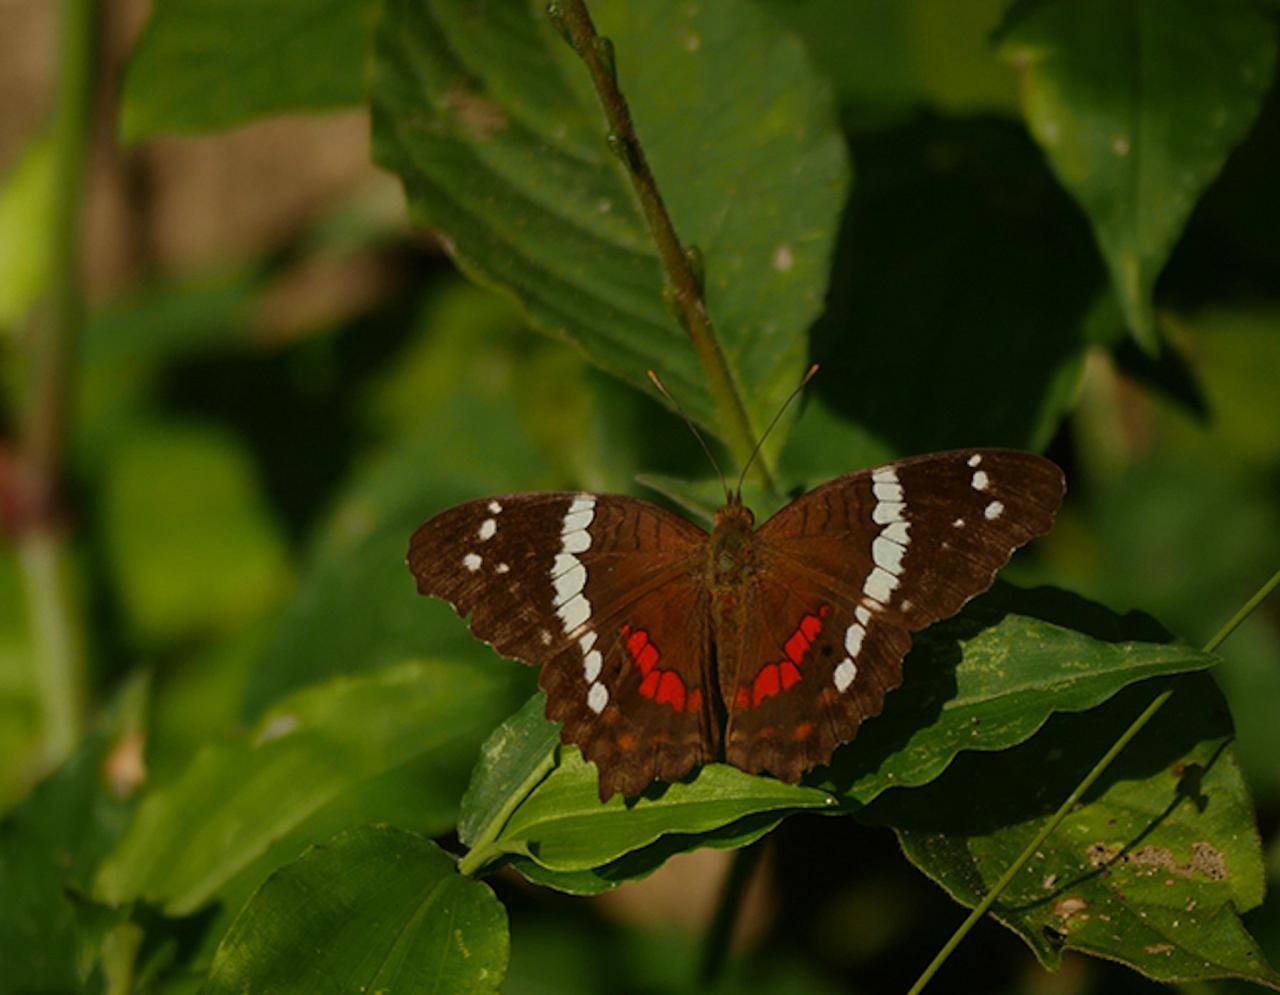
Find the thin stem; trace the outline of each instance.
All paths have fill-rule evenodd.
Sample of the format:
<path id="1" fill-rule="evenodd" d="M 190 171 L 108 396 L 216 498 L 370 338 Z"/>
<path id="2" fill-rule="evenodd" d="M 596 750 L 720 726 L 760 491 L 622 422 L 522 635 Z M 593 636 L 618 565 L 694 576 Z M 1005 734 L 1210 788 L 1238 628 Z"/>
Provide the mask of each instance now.
<path id="1" fill-rule="evenodd" d="M 1133 722 L 1077 786 L 1054 814 L 967 917 L 909 989 L 908 995 L 918 995 L 971 929 L 990 909 L 1007 886 L 1069 814 L 1073 808 L 1123 750 L 1160 710 L 1172 695 L 1172 688 L 1160 693 Z M 1204 647 L 1204 653 L 1213 652 L 1280 584 L 1280 571 L 1277 571 Z"/>
<path id="2" fill-rule="evenodd" d="M 84 697 L 83 657 L 73 594 L 64 572 L 65 544 L 60 530 L 58 502 L 70 406 L 70 371 L 84 311 L 79 269 L 80 225 L 85 173 L 90 144 L 97 16 L 97 0 L 62 0 L 59 35 L 58 74 L 52 136 L 53 201 L 50 219 L 49 298 L 45 313 L 31 326 L 31 378 L 22 413 L 21 477 L 24 488 L 18 542 L 34 650 L 35 684 L 41 700 L 45 762 L 54 764 L 67 754 L 79 737 Z"/>
<path id="3" fill-rule="evenodd" d="M 742 897 L 763 852 L 763 843 L 756 843 L 736 851 L 717 900 L 717 905 L 704 941 L 699 969 L 699 985 L 701 989 L 710 989 L 720 982 L 728 956 L 728 952 Z"/>
<path id="4" fill-rule="evenodd" d="M 609 140 L 626 166 L 664 268 L 671 295 L 702 364 L 726 439 L 740 466 L 747 462 L 755 440 L 749 417 L 707 312 L 702 281 L 678 237 L 642 147 L 626 101 L 617 84 L 611 43 L 598 34 L 584 0 L 556 0 L 548 5 L 549 14 L 561 25 L 570 44 L 586 65 L 610 127 Z M 763 484 L 772 493 L 776 488 L 769 469 L 761 462 L 758 470 Z"/>
<path id="5" fill-rule="evenodd" d="M 500 854 L 493 845 L 512 814 L 555 765 L 557 746 L 552 746 L 516 790 L 512 791 L 503 805 L 486 825 L 468 852 L 459 860 L 458 870 L 462 875 L 471 876 Z"/>

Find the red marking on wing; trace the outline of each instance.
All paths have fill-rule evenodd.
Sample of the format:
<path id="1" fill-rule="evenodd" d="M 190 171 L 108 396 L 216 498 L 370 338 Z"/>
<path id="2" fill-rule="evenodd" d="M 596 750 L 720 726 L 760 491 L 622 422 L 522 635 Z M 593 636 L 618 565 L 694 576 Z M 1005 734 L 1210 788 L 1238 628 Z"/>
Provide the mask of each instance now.
<path id="1" fill-rule="evenodd" d="M 700 688 L 694 688 L 688 694 L 686 705 L 687 710 L 691 712 L 700 711 L 703 703 L 703 696 Z"/>
<path id="2" fill-rule="evenodd" d="M 735 696 L 735 708 L 739 710 L 744 710 L 751 706 L 751 691 L 747 686 L 743 685 L 737 689 Z"/>
<path id="3" fill-rule="evenodd" d="M 620 631 L 627 651 L 640 671 L 642 678 L 638 691 L 641 695 L 660 704 L 669 704 L 676 712 L 699 710 L 703 699 L 700 689 L 687 690 L 683 680 L 675 671 L 658 669 L 656 665 L 661 657 L 660 651 L 649 639 L 647 631 L 642 629 L 633 629 L 625 623 Z"/>
<path id="4" fill-rule="evenodd" d="M 779 663 L 779 670 L 782 687 L 785 691 L 800 681 L 800 673 L 797 667 L 789 660 Z"/>
<path id="5" fill-rule="evenodd" d="M 758 706 L 766 697 L 771 697 L 779 693 L 780 685 L 779 667 L 774 662 L 761 668 L 754 681 L 752 692 L 752 706 Z"/>
<path id="6" fill-rule="evenodd" d="M 656 697 L 656 703 L 670 703 L 676 711 L 683 711 L 685 706 L 686 694 L 684 683 L 678 675 L 672 671 L 663 671 Z"/>
<path id="7" fill-rule="evenodd" d="M 806 614 L 802 616 L 796 628 L 784 643 L 785 659 L 763 665 L 756 675 L 750 689 L 740 686 L 735 697 L 735 707 L 739 709 L 759 706 L 764 700 L 791 688 L 801 680 L 800 668 L 823 627 L 822 619 L 830 615 L 830 605 L 822 604 L 817 609 L 817 614 Z"/>
<path id="8" fill-rule="evenodd" d="M 652 671 L 645 676 L 640 686 L 639 691 L 644 697 L 652 699 L 656 695 L 661 676 L 661 671 Z"/>

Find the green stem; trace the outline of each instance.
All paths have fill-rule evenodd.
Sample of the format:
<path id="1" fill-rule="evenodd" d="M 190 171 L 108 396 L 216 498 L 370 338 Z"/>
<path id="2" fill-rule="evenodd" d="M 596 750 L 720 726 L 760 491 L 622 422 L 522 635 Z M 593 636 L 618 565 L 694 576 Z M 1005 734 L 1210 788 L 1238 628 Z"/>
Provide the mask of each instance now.
<path id="1" fill-rule="evenodd" d="M 1172 688 L 1156 696 L 1077 786 L 1059 808 L 967 917 L 909 989 L 908 995 L 918 995 L 973 927 L 990 909 L 1008 885 L 1070 813 L 1074 807 L 1122 751 L 1158 712 L 1172 695 Z M 1204 652 L 1213 652 L 1280 584 L 1280 571 L 1277 571 L 1205 645 Z"/>
<path id="2" fill-rule="evenodd" d="M 35 653 L 36 683 L 42 706 L 45 761 L 52 764 L 65 757 L 79 737 L 84 701 L 84 667 L 72 589 L 64 577 L 65 543 L 60 525 L 58 503 L 70 410 L 70 375 L 84 310 L 79 268 L 81 214 L 86 166 L 90 149 L 97 12 L 96 0 L 62 0 L 60 11 L 58 69 L 52 136 L 52 192 L 49 261 L 50 286 L 47 311 L 31 326 L 30 385 L 24 402 L 21 451 L 23 516 L 18 541 Z"/>
<path id="3" fill-rule="evenodd" d="M 737 388 L 707 310 L 702 280 L 678 237 L 642 147 L 626 101 L 617 84 L 610 42 L 598 34 L 584 0 L 556 0 L 548 5 L 548 13 L 563 27 L 570 45 L 585 62 L 610 127 L 610 139 L 626 167 L 652 235 L 676 307 L 697 353 L 716 407 L 724 436 L 740 465 L 745 465 L 755 444 L 755 436 L 741 393 Z M 777 489 L 769 469 L 761 460 L 755 464 L 765 487 L 772 493 Z"/>
<path id="4" fill-rule="evenodd" d="M 468 852 L 459 860 L 458 870 L 462 875 L 471 876 L 502 853 L 494 844 L 512 814 L 555 765 L 557 746 L 552 746 L 540 760 L 538 764 L 515 790 L 510 793 L 503 805 L 486 825 Z"/>

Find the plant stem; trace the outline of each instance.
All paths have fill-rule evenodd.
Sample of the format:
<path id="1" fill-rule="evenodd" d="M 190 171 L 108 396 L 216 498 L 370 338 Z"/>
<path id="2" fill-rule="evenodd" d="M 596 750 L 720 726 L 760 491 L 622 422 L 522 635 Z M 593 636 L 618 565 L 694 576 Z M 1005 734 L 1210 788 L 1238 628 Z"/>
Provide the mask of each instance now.
<path id="1" fill-rule="evenodd" d="M 704 941 L 699 968 L 699 989 L 713 989 L 720 981 L 728 956 L 728 952 L 742 896 L 763 851 L 763 844 L 759 842 L 736 851 L 717 900 L 716 908 Z"/>
<path id="2" fill-rule="evenodd" d="M 908 995 L 918 995 L 971 929 L 990 909 L 1011 881 L 1033 856 L 1044 842 L 1068 816 L 1073 808 L 1128 744 L 1160 710 L 1172 695 L 1172 687 L 1156 696 L 1090 771 L 967 917 L 909 989 Z M 1280 571 L 1277 571 L 1205 645 L 1204 653 L 1212 653 L 1280 584 Z"/>
<path id="3" fill-rule="evenodd" d="M 458 861 L 458 872 L 470 877 L 500 854 L 493 845 L 515 809 L 520 805 L 555 765 L 558 746 L 552 746 L 516 790 L 509 793 L 507 800 L 494 816 L 485 826 L 469 851 Z"/>
<path id="4" fill-rule="evenodd" d="M 740 465 L 745 465 L 755 444 L 755 436 L 742 396 L 735 383 L 708 314 L 701 277 L 695 271 L 688 252 L 679 240 L 631 118 L 629 107 L 617 84 L 610 42 L 598 34 L 584 0 L 556 0 L 548 5 L 548 12 L 563 28 L 571 46 L 586 65 L 609 124 L 609 139 L 626 167 L 652 235 L 675 304 L 696 351 L 707 379 L 709 391 L 715 403 L 723 434 Z M 756 462 L 762 483 L 771 493 L 777 488 L 763 460 Z"/>
<path id="5" fill-rule="evenodd" d="M 84 697 L 83 653 L 71 588 L 64 574 L 65 547 L 58 506 L 70 405 L 70 374 L 83 314 L 79 267 L 81 206 L 92 127 L 92 106 L 97 16 L 97 0 L 62 0 L 60 11 L 58 71 L 52 135 L 52 195 L 48 306 L 31 328 L 30 385 L 24 401 L 20 461 L 24 491 L 18 543 L 34 649 L 35 683 L 42 704 L 44 761 L 52 766 L 68 753 L 79 737 Z"/>

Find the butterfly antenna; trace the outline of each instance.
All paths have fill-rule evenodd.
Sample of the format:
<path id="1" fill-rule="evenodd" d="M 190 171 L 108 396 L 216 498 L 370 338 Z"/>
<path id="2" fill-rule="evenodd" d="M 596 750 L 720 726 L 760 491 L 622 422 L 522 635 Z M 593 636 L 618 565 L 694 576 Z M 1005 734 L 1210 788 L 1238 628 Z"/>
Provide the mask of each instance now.
<path id="1" fill-rule="evenodd" d="M 791 403 L 819 371 L 819 364 L 813 363 L 801 381 L 788 396 L 776 413 L 765 430 L 756 443 L 738 478 L 737 491 L 739 495 L 748 470 L 761 450 L 765 441 Z"/>
<path id="2" fill-rule="evenodd" d="M 668 400 L 679 414 L 701 446 L 718 475 L 727 500 L 728 501 L 730 495 L 725 477 L 719 465 L 703 437 L 677 400 L 665 387 L 654 370 L 648 369 L 647 375 L 661 394 Z"/>

